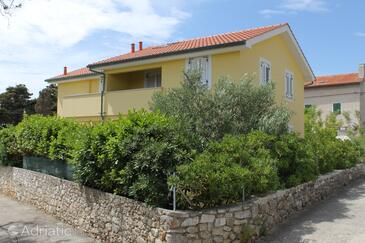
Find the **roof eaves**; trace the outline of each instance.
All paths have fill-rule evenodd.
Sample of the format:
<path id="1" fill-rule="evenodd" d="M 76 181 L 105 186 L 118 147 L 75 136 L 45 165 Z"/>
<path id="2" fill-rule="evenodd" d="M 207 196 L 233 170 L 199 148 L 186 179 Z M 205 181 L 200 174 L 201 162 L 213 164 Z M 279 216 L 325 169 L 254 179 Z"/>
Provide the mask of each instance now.
<path id="1" fill-rule="evenodd" d="M 90 73 L 88 74 L 84 74 L 80 75 L 70 76 L 55 78 L 46 79 L 45 81 L 48 82 L 54 82 L 65 81 L 75 79 L 90 77 L 99 76 L 98 74 L 94 73 Z"/>
<path id="2" fill-rule="evenodd" d="M 313 85 L 314 81 L 316 78 L 314 71 L 308 60 L 308 59 L 305 54 L 302 48 L 299 43 L 299 42 L 292 29 L 290 25 L 287 22 L 286 26 L 287 25 L 295 41 L 298 46 L 301 53 L 310 71 L 312 76 L 312 80 L 311 81 Z"/>
<path id="3" fill-rule="evenodd" d="M 319 84 L 307 85 L 306 84 L 305 89 L 312 88 L 319 88 L 333 86 L 341 86 L 357 84 L 361 83 L 358 81 L 352 81 L 354 82 L 338 83 L 333 83 Z"/>
<path id="4" fill-rule="evenodd" d="M 153 55 L 139 57 L 121 60 L 109 62 L 102 63 L 90 64 L 86 67 L 91 68 L 96 68 L 109 66 L 131 62 L 145 60 L 157 58 L 177 55 L 190 53 L 208 50 L 221 48 L 230 47 L 241 45 L 245 45 L 247 41 L 243 40 L 245 41 L 239 41 L 222 44 L 215 45 L 209 46 L 190 49 L 184 50 L 165 53 Z"/>

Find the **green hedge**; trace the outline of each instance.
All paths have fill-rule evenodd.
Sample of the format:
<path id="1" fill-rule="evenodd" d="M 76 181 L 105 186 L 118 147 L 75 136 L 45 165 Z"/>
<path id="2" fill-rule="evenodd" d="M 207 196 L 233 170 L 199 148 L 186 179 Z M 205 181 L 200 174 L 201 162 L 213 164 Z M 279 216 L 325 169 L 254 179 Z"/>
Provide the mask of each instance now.
<path id="1" fill-rule="evenodd" d="M 46 117 L 38 115 L 25 117 L 22 122 L 17 125 L 15 132 L 18 144 L 19 152 L 25 156 L 37 156 L 44 157 L 56 160 L 61 160 L 68 161 L 72 160 L 75 146 L 84 141 L 83 138 L 87 134 L 88 126 L 80 124 L 73 120 L 54 117 Z"/>
<path id="2" fill-rule="evenodd" d="M 96 125 L 92 130 L 85 142 L 81 144 L 74 158 L 76 166 L 76 177 L 83 184 L 106 191 L 115 193 L 146 202 L 152 205 L 168 206 L 169 201 L 168 196 L 167 176 L 173 173 L 176 165 L 186 163 L 192 156 L 192 151 L 188 140 L 183 136 L 177 132 L 176 126 L 174 121 L 158 113 L 151 113 L 144 111 L 138 112 L 130 112 L 127 117 L 122 117 L 115 121 L 111 121 Z"/>
<path id="3" fill-rule="evenodd" d="M 188 208 L 204 208 L 233 203 L 239 201 L 242 197 L 243 190 L 249 195 L 263 193 L 268 191 L 277 189 L 279 185 L 279 178 L 277 173 L 276 162 L 270 155 L 270 151 L 260 148 L 252 153 L 245 148 L 247 138 L 243 136 L 234 137 L 228 136 L 221 142 L 214 142 L 210 144 L 205 152 L 197 157 L 194 161 L 188 164 L 181 165 L 177 167 L 177 176 L 170 176 L 169 183 L 177 187 L 179 194 L 179 207 Z"/>
<path id="4" fill-rule="evenodd" d="M 36 156 L 65 161 L 74 165 L 76 178 L 81 184 L 145 202 L 151 205 L 170 207 L 169 187 L 177 186 L 178 208 L 205 208 L 235 203 L 241 200 L 244 188 L 246 196 L 258 195 L 282 188 L 288 188 L 315 179 L 318 175 L 337 169 L 343 169 L 351 167 L 358 163 L 363 151 L 357 142 L 337 140 L 335 130 L 318 122 L 315 115 L 306 116 L 306 133 L 304 138 L 294 133 L 286 133 L 279 135 L 268 134 L 261 131 L 254 131 L 240 135 L 225 135 L 222 140 L 209 142 L 203 152 L 197 152 L 195 144 L 191 142 L 192 134 L 184 134 L 179 122 L 160 113 L 142 111 L 132 112 L 114 121 L 97 124 L 81 124 L 71 120 L 53 117 L 32 116 L 27 117 L 17 126 L 0 129 L 0 163 L 4 165 L 19 165 L 23 156 Z"/>
<path id="5" fill-rule="evenodd" d="M 0 128 L 0 165 L 9 166 L 15 166 L 20 167 L 22 163 L 22 156 L 19 152 L 18 145 L 18 141 L 16 137 L 15 132 L 16 128 L 12 126 L 4 128 Z"/>
<path id="6" fill-rule="evenodd" d="M 200 155 L 191 163 L 178 166 L 176 175 L 169 178 L 170 185 L 178 187 L 178 199 L 179 207 L 192 209 L 219 206 L 241 201 L 244 187 L 246 195 L 256 195 L 282 188 L 289 188 L 316 179 L 320 173 L 326 173 L 336 169 L 344 169 L 352 167 L 359 162 L 362 154 L 360 146 L 354 142 L 337 140 L 335 136 L 329 137 L 324 136 L 320 133 L 311 135 L 307 138 L 303 138 L 296 134 L 290 133 L 279 136 L 268 135 L 262 132 L 255 131 L 243 136 L 227 136 L 220 142 L 214 142 L 210 144 L 204 153 Z"/>

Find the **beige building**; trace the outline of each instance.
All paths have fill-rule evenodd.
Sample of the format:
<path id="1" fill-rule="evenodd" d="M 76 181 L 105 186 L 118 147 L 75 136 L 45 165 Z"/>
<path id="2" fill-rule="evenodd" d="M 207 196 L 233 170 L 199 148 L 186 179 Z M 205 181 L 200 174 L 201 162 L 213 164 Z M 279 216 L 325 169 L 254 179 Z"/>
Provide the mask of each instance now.
<path id="1" fill-rule="evenodd" d="M 360 120 L 362 125 L 364 125 L 365 119 L 365 98 L 363 94 L 365 90 L 364 86 L 365 76 L 365 64 L 361 64 L 357 73 L 340 74 L 336 75 L 322 76 L 317 77 L 315 81 L 305 86 L 305 107 L 313 106 L 322 111 L 322 119 L 326 118 L 332 111 L 338 114 L 337 118 L 345 121 L 344 114 L 348 113 L 351 119 L 351 124 L 358 123 L 360 113 Z"/>

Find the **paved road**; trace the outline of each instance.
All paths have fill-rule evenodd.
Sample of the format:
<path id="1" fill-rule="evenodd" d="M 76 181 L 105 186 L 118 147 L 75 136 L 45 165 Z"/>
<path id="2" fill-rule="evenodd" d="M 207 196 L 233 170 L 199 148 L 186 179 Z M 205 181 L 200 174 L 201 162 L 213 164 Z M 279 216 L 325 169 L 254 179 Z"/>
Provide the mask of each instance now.
<path id="1" fill-rule="evenodd" d="M 340 191 L 337 195 L 329 199 L 309 208 L 290 220 L 285 224 L 279 225 L 273 233 L 259 242 L 262 243 L 270 242 L 275 243 L 295 243 L 299 242 L 306 243 L 365 243 L 365 179 L 356 182 Z"/>
<path id="2" fill-rule="evenodd" d="M 12 200 L 0 194 L 0 243 L 10 243 L 14 242 L 25 243 L 59 243 L 63 242 L 78 243 L 90 243 L 95 241 L 81 233 L 74 230 L 68 225 L 64 224 L 52 217 L 45 214 L 39 210 L 31 206 L 26 205 L 17 201 Z"/>

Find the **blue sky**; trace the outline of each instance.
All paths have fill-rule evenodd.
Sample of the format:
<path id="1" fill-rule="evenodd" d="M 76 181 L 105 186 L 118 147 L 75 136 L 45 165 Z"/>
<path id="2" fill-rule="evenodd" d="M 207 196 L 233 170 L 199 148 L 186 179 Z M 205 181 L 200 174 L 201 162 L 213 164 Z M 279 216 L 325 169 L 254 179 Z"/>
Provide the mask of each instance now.
<path id="1" fill-rule="evenodd" d="M 0 92 L 10 85 L 25 83 L 36 96 L 39 90 L 46 85 L 43 80 L 61 73 L 65 64 L 71 69 L 82 67 L 99 59 L 120 54 L 129 50 L 129 44 L 141 40 L 147 45 L 152 45 L 189 38 L 209 35 L 286 22 L 290 24 L 316 75 L 349 72 L 355 72 L 359 63 L 365 63 L 365 21 L 361 19 L 365 8 L 365 1 L 359 0 L 249 0 L 141 0 L 24 0 L 23 8 L 17 10 L 10 15 L 0 16 Z"/>

